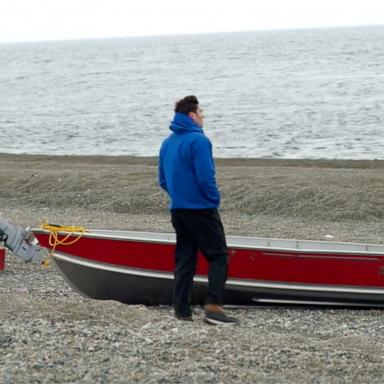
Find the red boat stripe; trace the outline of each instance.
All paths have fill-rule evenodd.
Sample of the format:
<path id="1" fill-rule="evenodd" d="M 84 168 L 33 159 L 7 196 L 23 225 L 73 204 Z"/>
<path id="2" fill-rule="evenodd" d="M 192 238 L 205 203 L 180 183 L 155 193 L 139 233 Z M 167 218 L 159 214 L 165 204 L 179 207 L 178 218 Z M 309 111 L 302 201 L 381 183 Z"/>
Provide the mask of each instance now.
<path id="1" fill-rule="evenodd" d="M 243 279 L 228 279 L 226 284 L 229 286 L 250 287 L 260 287 L 273 289 L 296 290 L 324 292 L 337 292 L 356 293 L 384 295 L 384 289 L 380 288 L 376 289 L 341 286 L 335 287 L 333 286 L 309 285 L 290 283 L 273 283 L 262 281 L 255 281 Z M 55 258 L 69 262 L 93 268 L 115 272 L 148 277 L 155 277 L 169 279 L 173 279 L 173 274 L 171 273 L 158 272 L 132 268 L 124 267 L 118 267 L 102 263 L 90 261 L 86 261 L 60 252 L 55 252 L 53 256 Z M 194 281 L 199 282 L 206 283 L 208 278 L 200 276 L 195 276 Z"/>

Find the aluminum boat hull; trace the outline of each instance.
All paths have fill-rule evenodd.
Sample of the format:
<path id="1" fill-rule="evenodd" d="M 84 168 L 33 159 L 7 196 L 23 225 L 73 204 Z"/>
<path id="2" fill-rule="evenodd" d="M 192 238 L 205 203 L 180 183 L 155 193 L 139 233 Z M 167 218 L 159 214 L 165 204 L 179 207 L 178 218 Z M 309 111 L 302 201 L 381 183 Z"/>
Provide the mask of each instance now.
<path id="1" fill-rule="evenodd" d="M 267 239 L 228 236 L 229 260 L 229 272 L 225 296 L 226 304 L 247 305 L 263 302 L 366 306 L 379 307 L 384 306 L 384 246 L 348 243 Z M 78 242 L 68 246 L 57 246 L 52 257 L 55 265 L 69 284 L 82 295 L 96 299 L 113 299 L 129 304 L 159 305 L 172 303 L 175 238 L 173 234 L 121 231 L 92 230 L 82 236 Z M 202 304 L 206 293 L 208 265 L 203 257 L 199 255 L 192 300 L 193 304 Z M 34 230 L 42 246 L 48 246 L 48 232 L 41 230 Z"/>

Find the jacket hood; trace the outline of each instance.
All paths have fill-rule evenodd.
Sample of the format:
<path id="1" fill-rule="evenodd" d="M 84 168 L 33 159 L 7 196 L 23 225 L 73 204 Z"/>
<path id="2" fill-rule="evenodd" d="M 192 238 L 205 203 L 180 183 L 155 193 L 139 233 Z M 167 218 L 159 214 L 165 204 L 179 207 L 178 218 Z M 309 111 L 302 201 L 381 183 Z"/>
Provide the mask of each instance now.
<path id="1" fill-rule="evenodd" d="M 170 126 L 170 130 L 177 134 L 185 133 L 190 132 L 203 132 L 201 127 L 197 124 L 188 116 L 183 113 L 176 112 L 173 121 L 172 121 Z"/>

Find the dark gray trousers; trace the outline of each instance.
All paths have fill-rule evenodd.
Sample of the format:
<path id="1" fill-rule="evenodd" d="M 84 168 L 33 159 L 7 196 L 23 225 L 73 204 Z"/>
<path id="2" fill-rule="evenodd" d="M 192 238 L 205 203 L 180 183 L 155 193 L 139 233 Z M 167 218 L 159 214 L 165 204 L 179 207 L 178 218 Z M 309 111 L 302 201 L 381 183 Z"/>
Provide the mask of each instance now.
<path id="1" fill-rule="evenodd" d="M 209 264 L 208 283 L 208 291 L 206 299 L 206 304 L 215 304 L 222 305 L 224 298 L 224 289 L 228 271 L 228 256 L 224 230 L 219 214 L 217 209 L 204 209 L 200 210 L 184 209 L 171 210 L 172 223 L 176 233 L 175 267 L 174 276 L 174 303 L 176 315 L 183 316 L 191 316 L 191 311 L 190 300 L 193 284 L 193 278 L 196 271 L 197 257 L 198 249 L 202 252 Z"/>

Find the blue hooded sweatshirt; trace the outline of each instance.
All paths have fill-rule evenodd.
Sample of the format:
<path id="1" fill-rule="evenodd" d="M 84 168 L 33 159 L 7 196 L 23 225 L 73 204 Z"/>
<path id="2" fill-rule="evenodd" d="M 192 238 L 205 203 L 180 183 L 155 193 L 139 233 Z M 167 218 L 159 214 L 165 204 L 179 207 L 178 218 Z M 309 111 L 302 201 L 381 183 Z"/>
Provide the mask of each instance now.
<path id="1" fill-rule="evenodd" d="M 198 125 L 188 116 L 182 113 L 177 112 L 170 126 L 170 130 L 174 132 L 163 142 L 160 150 L 159 163 L 159 181 L 160 185 L 169 195 L 171 200 L 170 205 L 170 209 L 197 209 L 218 208 L 220 201 L 220 194 L 216 184 L 215 171 L 215 166 L 212 154 L 212 146 L 210 141 L 204 134 L 202 128 Z"/>

